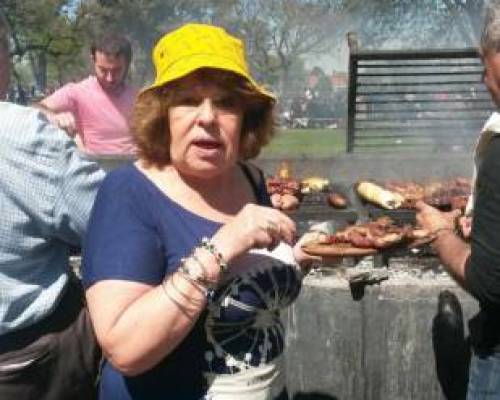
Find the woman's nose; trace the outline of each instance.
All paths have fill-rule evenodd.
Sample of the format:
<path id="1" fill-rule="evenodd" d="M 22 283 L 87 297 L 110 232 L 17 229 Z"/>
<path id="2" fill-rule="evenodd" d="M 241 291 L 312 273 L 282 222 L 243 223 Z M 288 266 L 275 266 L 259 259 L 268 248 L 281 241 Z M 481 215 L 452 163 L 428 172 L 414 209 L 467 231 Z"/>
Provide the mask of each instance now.
<path id="1" fill-rule="evenodd" d="M 215 117 L 215 111 L 216 111 L 213 103 L 211 99 L 207 98 L 203 100 L 204 101 L 200 104 L 199 111 L 199 118 L 200 122 L 209 123 L 213 122 L 213 121 Z"/>

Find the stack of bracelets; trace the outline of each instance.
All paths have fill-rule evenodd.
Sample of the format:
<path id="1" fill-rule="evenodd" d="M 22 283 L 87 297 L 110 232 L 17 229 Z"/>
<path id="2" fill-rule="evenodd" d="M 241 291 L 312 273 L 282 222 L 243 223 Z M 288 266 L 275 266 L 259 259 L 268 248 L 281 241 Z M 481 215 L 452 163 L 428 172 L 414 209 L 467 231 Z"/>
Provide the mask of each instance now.
<path id="1" fill-rule="evenodd" d="M 201 289 L 209 302 L 213 300 L 215 295 L 215 290 L 217 283 L 207 278 L 206 267 L 198 258 L 196 254 L 196 249 L 199 248 L 206 250 L 213 256 L 220 270 L 220 276 L 223 277 L 228 273 L 228 265 L 223 256 L 209 238 L 203 237 L 200 246 L 195 249 L 190 256 L 181 259 L 181 262 L 178 271 L 183 274 L 185 278 Z"/>

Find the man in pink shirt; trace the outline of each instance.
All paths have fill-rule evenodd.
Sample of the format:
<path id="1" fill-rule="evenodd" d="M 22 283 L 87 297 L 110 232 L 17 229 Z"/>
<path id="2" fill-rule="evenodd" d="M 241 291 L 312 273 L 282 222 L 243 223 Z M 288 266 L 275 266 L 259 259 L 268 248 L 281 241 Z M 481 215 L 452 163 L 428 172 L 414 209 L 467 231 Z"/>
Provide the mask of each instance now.
<path id="1" fill-rule="evenodd" d="M 126 79 L 132 55 L 130 42 L 124 37 L 116 34 L 108 34 L 98 39 L 91 47 L 91 53 L 95 74 L 77 83 L 69 83 L 41 101 L 38 105 L 50 121 L 66 131 L 73 136 L 82 150 L 91 154 L 134 154 L 135 148 L 128 122 L 137 90 L 126 83 Z"/>

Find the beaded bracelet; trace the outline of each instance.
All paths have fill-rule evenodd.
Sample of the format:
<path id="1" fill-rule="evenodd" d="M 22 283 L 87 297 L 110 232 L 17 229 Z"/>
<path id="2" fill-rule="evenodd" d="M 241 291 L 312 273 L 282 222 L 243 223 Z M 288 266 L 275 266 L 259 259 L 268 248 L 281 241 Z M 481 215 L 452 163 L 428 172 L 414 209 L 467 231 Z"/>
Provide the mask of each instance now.
<path id="1" fill-rule="evenodd" d="M 203 237 L 201 241 L 201 245 L 200 247 L 206 250 L 211 253 L 214 257 L 220 269 L 222 275 L 225 275 L 228 271 L 229 267 L 227 262 L 224 258 L 222 254 L 220 253 L 215 245 L 209 238 L 205 237 Z"/>

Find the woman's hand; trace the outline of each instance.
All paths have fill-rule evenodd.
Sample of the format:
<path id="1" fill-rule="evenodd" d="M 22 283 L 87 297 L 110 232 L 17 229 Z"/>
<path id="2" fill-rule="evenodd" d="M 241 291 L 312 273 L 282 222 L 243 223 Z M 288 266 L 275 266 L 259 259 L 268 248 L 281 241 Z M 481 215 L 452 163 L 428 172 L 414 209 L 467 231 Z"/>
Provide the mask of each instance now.
<path id="1" fill-rule="evenodd" d="M 247 204 L 243 208 L 232 220 L 219 229 L 211 240 L 228 263 L 233 259 L 245 253 L 252 248 L 267 248 L 272 249 L 277 246 L 281 240 L 291 245 L 294 243 L 296 235 L 296 227 L 294 221 L 281 211 L 268 207 L 261 206 L 253 204 Z"/>

